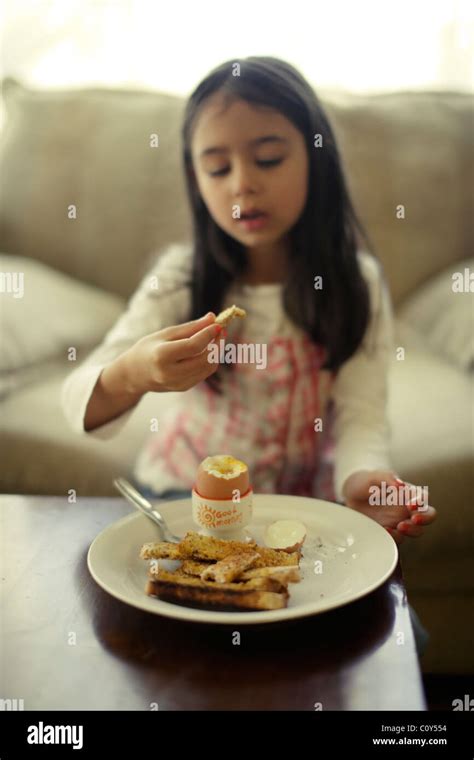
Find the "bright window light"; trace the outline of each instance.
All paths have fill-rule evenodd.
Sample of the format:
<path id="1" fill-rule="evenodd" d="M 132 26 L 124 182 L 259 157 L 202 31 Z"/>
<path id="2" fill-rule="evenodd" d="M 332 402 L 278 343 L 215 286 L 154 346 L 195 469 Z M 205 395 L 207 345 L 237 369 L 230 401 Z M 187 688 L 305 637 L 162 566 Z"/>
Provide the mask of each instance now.
<path id="1" fill-rule="evenodd" d="M 238 60 L 248 55 L 272 55 L 283 58 L 298 67 L 316 88 L 342 90 L 365 93 L 403 89 L 448 89 L 471 90 L 474 80 L 473 49 L 474 5 L 466 0 L 399 0 L 395 4 L 373 0 L 334 0 L 330 3 L 304 0 L 244 0 L 226 4 L 216 0 L 158 2 L 151 0 L 5 0 L 1 26 L 2 38 L 1 73 L 34 85 L 49 86 L 104 84 L 114 86 L 137 85 L 186 95 L 210 69 L 226 60 Z"/>

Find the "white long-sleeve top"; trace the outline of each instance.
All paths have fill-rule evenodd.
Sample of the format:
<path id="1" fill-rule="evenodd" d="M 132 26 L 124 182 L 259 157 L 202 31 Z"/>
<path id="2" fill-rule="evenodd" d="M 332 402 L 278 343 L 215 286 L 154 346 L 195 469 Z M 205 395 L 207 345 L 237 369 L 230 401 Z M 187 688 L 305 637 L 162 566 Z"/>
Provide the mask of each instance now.
<path id="1" fill-rule="evenodd" d="M 233 284 L 226 294 L 223 308 L 234 303 L 247 311 L 246 319 L 236 319 L 228 326 L 228 335 L 222 347 L 227 353 L 242 344 L 260 344 L 261 353 L 253 357 L 255 363 L 236 362 L 230 370 L 222 369 L 224 395 L 217 395 L 203 382 L 185 392 L 164 412 L 161 404 L 157 431 L 150 434 L 136 457 L 134 475 L 137 481 L 158 492 L 170 489 L 192 489 L 197 467 L 206 456 L 227 452 L 247 463 L 254 492 L 325 496 L 314 491 L 323 450 L 325 426 L 330 417 L 334 457 L 333 474 L 334 498 L 343 502 L 342 488 L 347 477 L 358 469 L 390 469 L 390 431 L 387 419 L 388 368 L 394 349 L 392 304 L 377 261 L 366 251 L 357 252 L 370 292 L 371 316 L 361 347 L 335 373 L 321 369 L 325 352 L 291 321 L 282 308 L 282 284 Z M 106 441 L 121 431 L 136 407 L 92 431 L 84 431 L 85 410 L 102 369 L 143 336 L 188 320 L 191 300 L 190 279 L 193 246 L 176 242 L 167 248 L 142 279 L 127 308 L 96 349 L 64 380 L 61 397 L 62 409 L 74 432 Z"/>

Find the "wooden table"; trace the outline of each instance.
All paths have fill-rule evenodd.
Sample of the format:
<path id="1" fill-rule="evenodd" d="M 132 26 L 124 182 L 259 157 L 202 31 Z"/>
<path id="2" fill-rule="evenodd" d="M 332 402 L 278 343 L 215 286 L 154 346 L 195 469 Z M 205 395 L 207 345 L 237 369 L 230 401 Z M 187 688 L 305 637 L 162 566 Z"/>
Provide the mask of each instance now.
<path id="1" fill-rule="evenodd" d="M 400 565 L 384 585 L 364 598 L 336 610 L 297 621 L 241 628 L 241 644 L 233 644 L 233 626 L 212 626 L 175 621 L 132 608 L 108 595 L 92 580 L 85 561 L 90 543 L 103 528 L 131 511 L 130 506 L 122 498 L 79 498 L 75 505 L 60 497 L 3 496 L 0 501 L 3 613 L 3 698 L 23 699 L 24 710 L 288 710 L 313 711 L 319 702 L 323 710 L 426 710 L 426 706 Z"/>

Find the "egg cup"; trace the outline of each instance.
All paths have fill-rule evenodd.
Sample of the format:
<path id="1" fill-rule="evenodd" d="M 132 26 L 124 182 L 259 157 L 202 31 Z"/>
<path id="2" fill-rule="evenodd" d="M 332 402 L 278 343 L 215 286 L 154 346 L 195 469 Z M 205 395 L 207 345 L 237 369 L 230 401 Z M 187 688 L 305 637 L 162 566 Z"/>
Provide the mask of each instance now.
<path id="1" fill-rule="evenodd" d="M 250 487 L 245 494 L 240 496 L 239 500 L 229 499 L 211 499 L 201 496 L 193 487 L 192 492 L 192 514 L 194 523 L 199 527 L 198 534 L 228 540 L 232 540 L 248 542 L 253 539 L 244 528 L 251 522 L 253 511 L 252 507 L 253 499 L 253 491 Z"/>

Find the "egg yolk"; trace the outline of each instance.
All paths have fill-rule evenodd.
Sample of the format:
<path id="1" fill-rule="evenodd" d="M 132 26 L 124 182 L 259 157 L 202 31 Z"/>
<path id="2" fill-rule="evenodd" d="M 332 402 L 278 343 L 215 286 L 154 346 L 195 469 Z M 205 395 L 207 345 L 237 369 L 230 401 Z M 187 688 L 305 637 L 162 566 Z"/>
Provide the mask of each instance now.
<path id="1" fill-rule="evenodd" d="M 222 477 L 226 478 L 235 477 L 242 472 L 247 470 L 245 463 L 230 456 L 217 456 L 213 457 L 208 457 L 202 464 L 204 470 L 217 477 Z"/>

